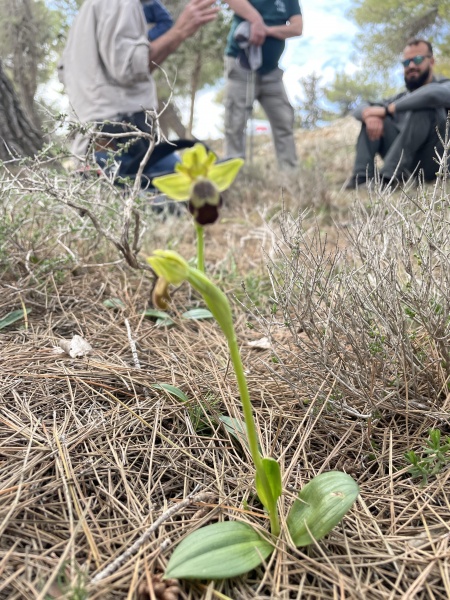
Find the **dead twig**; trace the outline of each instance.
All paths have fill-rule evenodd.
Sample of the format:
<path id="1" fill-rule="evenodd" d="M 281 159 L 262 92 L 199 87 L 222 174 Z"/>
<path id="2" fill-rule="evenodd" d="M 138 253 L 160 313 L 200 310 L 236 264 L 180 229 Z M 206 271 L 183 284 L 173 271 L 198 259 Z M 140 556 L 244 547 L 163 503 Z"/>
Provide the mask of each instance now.
<path id="1" fill-rule="evenodd" d="M 194 503 L 201 501 L 210 495 L 205 493 L 195 495 L 195 490 L 185 498 L 185 499 L 166 510 L 129 548 L 92 578 L 91 583 L 96 584 L 112 574 L 116 571 L 130 558 L 138 552 L 141 547 L 159 527 L 163 522 L 167 520 L 187 506 Z M 160 547 L 165 548 L 171 541 L 166 539 Z"/>

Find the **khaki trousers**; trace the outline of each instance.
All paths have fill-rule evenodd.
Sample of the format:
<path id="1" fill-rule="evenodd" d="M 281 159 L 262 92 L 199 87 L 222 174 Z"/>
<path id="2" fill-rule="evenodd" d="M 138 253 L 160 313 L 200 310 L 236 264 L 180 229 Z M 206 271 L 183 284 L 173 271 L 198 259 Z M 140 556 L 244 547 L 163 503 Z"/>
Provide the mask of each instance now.
<path id="1" fill-rule="evenodd" d="M 281 168 L 293 168 L 297 166 L 297 157 L 293 133 L 294 111 L 289 101 L 282 81 L 283 71 L 278 68 L 265 75 L 254 73 L 254 90 L 253 101 L 258 100 L 262 106 L 270 123 L 278 162 Z M 239 65 L 234 57 L 225 56 L 226 91 L 225 102 L 225 152 L 227 157 L 245 157 L 245 135 L 246 119 L 250 113 L 248 105 L 248 82 L 250 78 L 250 71 L 244 69 Z"/>

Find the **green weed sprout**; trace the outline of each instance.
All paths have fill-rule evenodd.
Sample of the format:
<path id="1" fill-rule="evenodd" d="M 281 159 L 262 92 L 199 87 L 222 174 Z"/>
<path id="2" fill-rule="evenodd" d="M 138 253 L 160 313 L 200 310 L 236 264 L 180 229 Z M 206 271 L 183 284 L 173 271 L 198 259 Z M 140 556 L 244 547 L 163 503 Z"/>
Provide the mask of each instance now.
<path id="1" fill-rule="evenodd" d="M 411 465 L 408 470 L 413 478 L 422 477 L 422 485 L 426 485 L 429 478 L 440 473 L 443 468 L 450 463 L 450 435 L 443 438 L 439 429 L 430 429 L 428 439 L 422 451 L 422 456 L 419 456 L 412 450 L 405 453 L 405 458 Z"/>
<path id="2" fill-rule="evenodd" d="M 175 201 L 188 201 L 188 208 L 194 219 L 197 238 L 197 268 L 204 273 L 204 226 L 213 223 L 217 220 L 222 202 L 221 193 L 230 187 L 244 163 L 242 159 L 238 158 L 232 159 L 216 164 L 217 157 L 213 152 L 207 151 L 203 144 L 198 143 L 184 152 L 181 163 L 177 164 L 175 168 L 176 173 L 154 178 L 152 182 L 155 187 Z"/>
<path id="3" fill-rule="evenodd" d="M 170 560 L 165 574 L 165 578 L 208 579 L 223 579 L 237 576 L 252 570 L 263 562 L 273 551 L 274 541 L 280 534 L 280 524 L 277 502 L 282 492 L 282 483 L 279 463 L 273 458 L 260 456 L 257 432 L 247 384 L 235 332 L 230 305 L 224 293 L 198 269 L 192 268 L 176 251 L 156 250 L 147 260 L 164 284 L 161 288 L 167 303 L 169 284 L 178 285 L 186 281 L 199 292 L 222 330 L 227 340 L 232 364 L 235 372 L 244 414 L 248 444 L 255 468 L 255 485 L 258 496 L 269 516 L 272 539 L 263 537 L 248 523 L 226 521 L 207 526 L 196 531 L 183 540 L 175 550 Z M 328 534 L 348 511 L 354 502 L 359 492 L 358 486 L 350 476 L 341 472 L 327 472 L 316 477 L 301 490 L 287 517 L 287 525 L 292 541 L 298 546 L 306 546 Z"/>

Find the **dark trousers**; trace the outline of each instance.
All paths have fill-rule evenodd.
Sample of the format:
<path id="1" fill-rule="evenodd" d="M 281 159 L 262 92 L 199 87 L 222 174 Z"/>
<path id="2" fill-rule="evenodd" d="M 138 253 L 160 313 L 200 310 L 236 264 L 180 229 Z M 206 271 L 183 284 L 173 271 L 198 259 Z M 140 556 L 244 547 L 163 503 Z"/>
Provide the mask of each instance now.
<path id="1" fill-rule="evenodd" d="M 438 136 L 437 129 L 443 139 L 445 135 L 447 112 L 444 108 L 433 108 L 424 110 L 412 111 L 406 114 L 404 121 L 399 125 L 389 116 L 384 119 L 384 134 L 379 140 L 370 141 L 368 137 L 365 125 L 363 123 L 356 147 L 356 155 L 353 175 L 358 177 L 359 181 L 374 177 L 374 160 L 378 153 L 384 160 L 384 164 L 380 171 L 381 175 L 385 178 L 391 179 L 394 175 L 398 178 L 409 178 L 417 168 L 423 172 L 423 176 L 426 181 L 435 180 L 440 165 L 436 162 L 436 156 L 435 147 L 442 155 L 443 147 Z"/>
<path id="2" fill-rule="evenodd" d="M 111 158 L 108 154 L 108 148 L 116 153 L 115 157 L 120 166 L 116 176 L 120 178 L 128 177 L 132 179 L 136 176 L 141 162 L 147 153 L 150 143 L 148 139 L 136 136 L 136 129 L 146 133 L 152 133 L 152 123 L 148 121 L 147 114 L 143 111 L 130 114 L 117 115 L 113 122 L 105 122 L 99 127 L 99 131 L 109 134 L 130 133 L 129 137 L 125 137 L 113 143 L 108 143 L 106 147 L 95 150 L 96 161 L 103 170 Z M 193 147 L 195 140 L 180 139 L 168 142 L 162 142 L 155 146 L 143 171 L 142 182 L 142 187 L 148 187 L 153 177 L 174 172 L 176 164 L 180 162 L 177 150 Z M 102 141 L 108 141 L 107 137 Z"/>

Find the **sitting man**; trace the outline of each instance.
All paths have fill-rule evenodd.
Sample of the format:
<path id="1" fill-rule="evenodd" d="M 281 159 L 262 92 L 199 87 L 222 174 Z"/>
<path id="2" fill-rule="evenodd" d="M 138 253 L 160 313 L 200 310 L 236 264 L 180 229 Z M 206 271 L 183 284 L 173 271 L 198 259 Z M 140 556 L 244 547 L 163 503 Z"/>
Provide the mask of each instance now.
<path id="1" fill-rule="evenodd" d="M 118 158 L 120 164 L 117 176 L 122 177 L 134 177 L 150 143 L 147 138 L 132 136 L 135 129 L 151 134 L 152 125 L 144 111 L 156 109 L 158 105 L 155 85 L 151 72 L 179 47 L 182 42 L 196 33 L 198 29 L 215 18 L 219 9 L 211 5 L 213 0 L 190 0 L 172 28 L 150 43 L 147 37 L 147 26 L 141 0 L 85 0 L 70 30 L 67 43 L 59 67 L 60 79 L 64 84 L 75 116 L 83 126 L 94 122 L 98 131 L 106 134 L 102 137 L 98 133 L 91 137 L 82 132 L 78 133 L 72 148 L 74 155 L 83 160 L 93 142 L 99 164 L 106 158 L 106 150 L 120 150 Z M 169 155 L 145 169 L 144 174 L 150 179 L 157 174 L 172 169 L 177 159 Z M 111 140 L 107 134 L 127 133 L 131 136 Z"/>
<path id="2" fill-rule="evenodd" d="M 387 184 L 408 179 L 412 174 L 421 176 L 426 181 L 435 180 L 438 169 L 435 150 L 441 155 L 443 149 L 438 133 L 444 138 L 448 111 L 450 107 L 450 79 L 436 77 L 433 73 L 434 59 L 431 43 L 422 39 L 412 39 L 407 44 L 403 53 L 404 80 L 407 90 L 383 101 L 362 105 L 353 112 L 353 116 L 362 122 L 361 132 L 357 141 L 355 164 L 352 176 L 345 189 L 354 189 L 359 186 L 365 186 L 374 176 L 374 160 L 377 153 L 385 160 L 380 172 L 381 183 Z"/>

